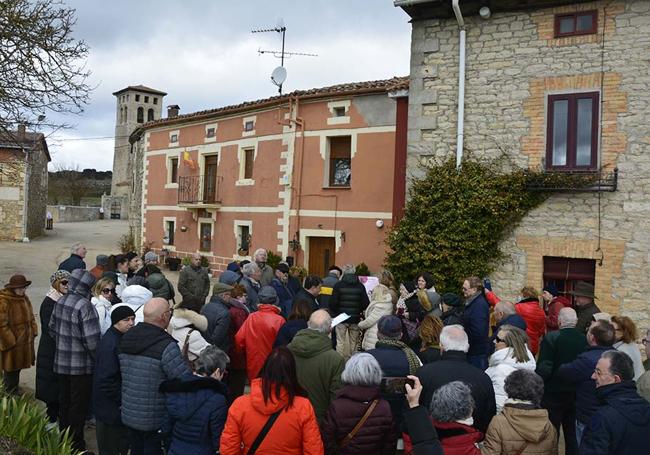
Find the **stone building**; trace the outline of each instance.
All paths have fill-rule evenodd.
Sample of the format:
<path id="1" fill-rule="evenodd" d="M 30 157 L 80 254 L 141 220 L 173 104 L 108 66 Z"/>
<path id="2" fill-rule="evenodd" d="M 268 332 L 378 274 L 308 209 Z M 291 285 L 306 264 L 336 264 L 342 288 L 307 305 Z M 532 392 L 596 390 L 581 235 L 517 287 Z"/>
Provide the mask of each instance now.
<path id="1" fill-rule="evenodd" d="M 26 132 L 25 125 L 20 125 L 17 131 L 7 132 L 0 135 L 0 240 L 19 240 L 41 236 L 45 228 L 46 210 L 48 190 L 48 163 L 51 159 L 44 135 L 40 133 Z"/>
<path id="2" fill-rule="evenodd" d="M 140 174 L 137 174 L 138 158 L 129 141 L 130 134 L 137 128 L 147 122 L 161 119 L 163 100 L 167 93 L 141 85 L 125 87 L 113 93 L 116 98 L 116 113 L 115 142 L 112 179 L 110 196 L 104 196 L 101 201 L 106 214 L 112 218 L 128 219 L 132 216 L 138 217 L 137 213 L 132 213 L 133 207 L 140 207 L 140 194 L 134 194 L 141 181 Z"/>
<path id="3" fill-rule="evenodd" d="M 434 156 L 448 156 L 460 150 L 478 157 L 495 157 L 505 152 L 517 166 L 554 172 L 592 173 L 599 181 L 589 191 L 577 192 L 553 188 L 550 198 L 521 222 L 501 246 L 508 257 L 492 277 L 496 292 L 512 300 L 524 284 L 539 288 L 554 281 L 560 289 L 570 290 L 577 279 L 593 282 L 601 310 L 627 315 L 649 327 L 650 263 L 650 126 L 650 74 L 648 60 L 650 53 L 650 2 L 643 0 L 574 1 L 542 0 L 533 2 L 522 0 L 462 1 L 460 10 L 454 11 L 451 1 L 432 0 L 418 2 L 395 0 L 413 20 L 408 131 L 408 168 L 411 176 L 417 176 L 416 162 Z M 460 64 L 464 37 L 465 78 Z M 458 130 L 460 105 L 464 127 Z M 459 87 L 464 80 L 464 100 Z"/>
<path id="4" fill-rule="evenodd" d="M 164 249 L 179 258 L 198 252 L 207 257 L 213 270 L 222 270 L 234 259 L 249 259 L 256 248 L 263 247 L 308 268 L 312 273 L 324 275 L 331 263 L 365 263 L 375 272 L 382 265 L 385 252 L 384 239 L 393 217 L 393 200 L 403 200 L 404 185 L 394 185 L 394 169 L 400 133 L 404 147 L 398 155 L 405 158 L 406 104 L 403 90 L 408 84 L 407 78 L 346 84 L 303 91 L 179 116 L 174 106 L 167 118 L 146 123 L 132 134 L 131 140 L 143 161 L 141 239 L 158 251 Z M 403 122 L 396 126 L 399 109 L 403 112 Z M 401 188 L 402 194 L 394 194 L 394 188 Z"/>

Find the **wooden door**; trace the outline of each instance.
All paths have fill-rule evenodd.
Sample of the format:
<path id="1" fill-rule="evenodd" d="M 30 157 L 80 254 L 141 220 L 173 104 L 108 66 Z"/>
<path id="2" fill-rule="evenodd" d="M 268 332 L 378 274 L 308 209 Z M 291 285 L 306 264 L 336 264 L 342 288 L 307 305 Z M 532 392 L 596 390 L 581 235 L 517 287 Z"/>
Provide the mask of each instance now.
<path id="1" fill-rule="evenodd" d="M 216 198 L 217 176 L 217 171 L 218 155 L 211 155 L 205 157 L 204 187 L 203 196 L 204 194 L 203 201 L 205 203 L 211 203 L 215 202 Z"/>
<path id="2" fill-rule="evenodd" d="M 310 275 L 316 275 L 320 277 L 326 276 L 329 267 L 335 264 L 335 239 L 331 237 L 309 237 L 309 259 L 308 270 Z"/>

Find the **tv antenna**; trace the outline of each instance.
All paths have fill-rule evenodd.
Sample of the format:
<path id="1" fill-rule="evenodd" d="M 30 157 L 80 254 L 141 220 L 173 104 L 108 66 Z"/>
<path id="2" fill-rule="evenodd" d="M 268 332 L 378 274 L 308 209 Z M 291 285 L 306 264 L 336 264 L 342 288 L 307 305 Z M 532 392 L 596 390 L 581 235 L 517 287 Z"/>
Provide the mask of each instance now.
<path id="1" fill-rule="evenodd" d="M 284 67 L 284 60 L 293 56 L 309 56 L 314 57 L 318 56 L 317 54 L 297 52 L 289 52 L 285 51 L 285 45 L 286 27 L 283 20 L 279 19 L 278 24 L 275 28 L 259 29 L 252 30 L 251 33 L 266 33 L 273 32 L 280 33 L 282 37 L 281 51 L 258 49 L 258 54 L 271 54 L 275 57 L 281 59 L 281 65 L 274 69 L 271 75 L 271 80 L 274 85 L 278 86 L 278 90 L 279 94 L 282 94 L 282 86 L 285 81 L 288 73 Z"/>

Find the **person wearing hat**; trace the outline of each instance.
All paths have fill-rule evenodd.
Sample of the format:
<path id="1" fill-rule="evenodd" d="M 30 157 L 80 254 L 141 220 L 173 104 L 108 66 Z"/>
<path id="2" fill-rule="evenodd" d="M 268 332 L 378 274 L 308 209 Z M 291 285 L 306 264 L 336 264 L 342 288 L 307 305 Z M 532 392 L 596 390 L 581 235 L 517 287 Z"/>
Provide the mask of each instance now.
<path id="1" fill-rule="evenodd" d="M 381 317 L 393 314 L 393 309 L 392 298 L 388 288 L 384 284 L 379 284 L 372 289 L 370 299 L 370 303 L 364 312 L 364 318 L 358 325 L 360 329 L 364 331 L 361 344 L 361 348 L 366 351 L 374 349 L 378 339 L 378 323 Z"/>
<path id="2" fill-rule="evenodd" d="M 274 272 L 275 275 L 269 284 L 275 289 L 278 296 L 282 316 L 286 318 L 291 312 L 293 300 L 295 296 L 294 294 L 288 286 L 289 271 L 290 267 L 285 263 L 280 262 L 277 266 Z"/>
<path id="3" fill-rule="evenodd" d="M 219 281 L 213 285 L 212 292 L 209 302 L 201 308 L 201 314 L 206 317 L 208 324 L 207 329 L 202 332 L 203 337 L 211 344 L 216 346 L 223 351 L 228 353 L 232 345 L 232 340 L 229 335 L 230 321 L 230 315 L 229 308 L 227 303 L 230 299 L 230 293 L 234 287 Z"/>
<path id="4" fill-rule="evenodd" d="M 594 285 L 583 281 L 578 281 L 575 285 L 573 291 L 569 292 L 569 294 L 573 295 L 576 312 L 578 317 L 578 321 L 575 328 L 582 333 L 586 334 L 593 320 L 593 315 L 601 311 L 595 303 L 594 300 L 596 298 L 594 294 Z"/>
<path id="5" fill-rule="evenodd" d="M 144 264 L 145 266 L 149 264 L 151 264 L 157 266 L 159 263 L 159 259 L 158 255 L 154 252 L 152 251 L 148 251 L 144 256 Z"/>
<path id="6" fill-rule="evenodd" d="M 461 299 L 458 295 L 451 293 L 446 293 L 441 296 L 440 304 L 442 311 L 442 313 L 440 317 L 444 326 L 460 324 L 462 326 L 463 304 Z"/>
<path id="7" fill-rule="evenodd" d="M 49 422 L 52 424 L 57 421 L 59 404 L 59 389 L 58 378 L 53 370 L 55 347 L 54 339 L 50 335 L 48 330 L 43 330 L 39 338 L 36 363 L 35 397 L 46 404 L 46 411 Z M 39 312 L 41 327 L 48 327 L 52 313 L 56 304 L 68 291 L 68 286 L 70 273 L 64 270 L 59 270 L 50 276 L 51 287 L 41 304 Z"/>
<path id="8" fill-rule="evenodd" d="M 542 297 L 546 314 L 546 332 L 554 331 L 559 329 L 558 315 L 560 310 L 565 307 L 570 308 L 572 307 L 570 299 L 564 296 L 559 295 L 559 292 L 555 284 L 550 283 L 543 288 Z"/>
<path id="9" fill-rule="evenodd" d="M 38 330 L 30 301 L 26 294 L 26 288 L 32 283 L 24 275 L 16 274 L 11 277 L 9 281 L 0 292 L 0 348 L 4 388 L 11 393 L 16 393 L 18 389 L 20 370 L 30 368 L 35 362 L 34 339 L 38 335 Z"/>
<path id="10" fill-rule="evenodd" d="M 256 378 L 270 352 L 278 332 L 285 321 L 280 314 L 277 294 L 274 288 L 270 286 L 263 286 L 258 293 L 258 302 L 257 311 L 251 313 L 235 336 L 235 347 L 246 354 L 247 374 L 250 381 Z"/>
<path id="11" fill-rule="evenodd" d="M 108 269 L 109 259 L 108 255 L 101 254 L 96 256 L 96 266 L 91 269 L 90 272 L 97 280 L 101 277 L 104 272 Z"/>
<path id="12" fill-rule="evenodd" d="M 93 379 L 93 405 L 96 421 L 96 430 L 97 444 L 100 454 L 123 455 L 128 454 L 128 445 L 127 430 L 121 422 L 121 378 L 119 362 L 119 344 L 123 335 L 134 326 L 135 318 L 135 313 L 132 308 L 125 304 L 119 304 L 112 307 L 110 314 L 111 326 L 102 337 L 96 351 L 96 358 L 95 371 Z"/>

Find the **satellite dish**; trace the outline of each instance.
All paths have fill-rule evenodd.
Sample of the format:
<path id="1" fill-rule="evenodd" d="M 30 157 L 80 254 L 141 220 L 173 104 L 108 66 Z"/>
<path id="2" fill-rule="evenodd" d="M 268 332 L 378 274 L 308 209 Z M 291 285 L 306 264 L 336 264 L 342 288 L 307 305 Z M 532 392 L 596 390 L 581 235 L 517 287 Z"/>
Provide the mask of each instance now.
<path id="1" fill-rule="evenodd" d="M 277 86 L 281 86 L 285 81 L 287 76 L 287 72 L 285 68 L 281 66 L 274 68 L 271 77 L 272 82 Z"/>

